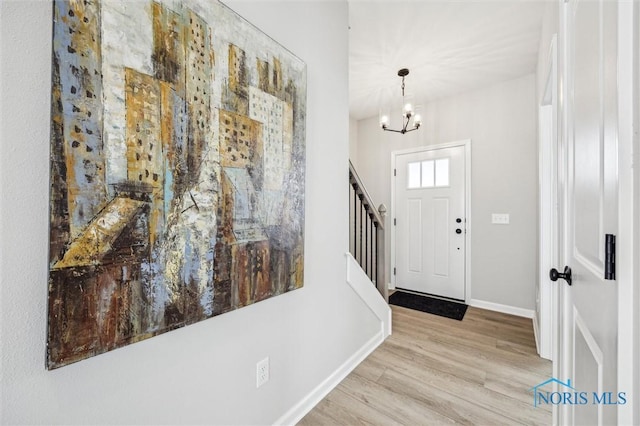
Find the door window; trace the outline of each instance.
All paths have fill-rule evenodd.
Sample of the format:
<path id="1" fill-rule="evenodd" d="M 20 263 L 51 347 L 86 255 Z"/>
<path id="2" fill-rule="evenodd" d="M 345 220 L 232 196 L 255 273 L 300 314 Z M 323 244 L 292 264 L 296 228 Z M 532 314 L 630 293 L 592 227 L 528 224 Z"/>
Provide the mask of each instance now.
<path id="1" fill-rule="evenodd" d="M 441 187 L 445 187 L 449 186 L 449 158 L 441 158 L 439 159 L 422 161 L 420 162 L 411 162 L 407 164 L 407 189 L 417 189 Z"/>

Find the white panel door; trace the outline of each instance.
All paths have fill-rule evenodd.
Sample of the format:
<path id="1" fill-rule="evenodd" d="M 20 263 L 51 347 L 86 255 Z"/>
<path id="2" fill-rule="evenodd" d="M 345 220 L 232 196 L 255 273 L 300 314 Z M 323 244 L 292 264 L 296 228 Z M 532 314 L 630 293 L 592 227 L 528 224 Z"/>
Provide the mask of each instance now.
<path id="1" fill-rule="evenodd" d="M 556 284 L 561 286 L 560 317 L 562 324 L 560 335 L 560 372 L 562 380 L 571 379 L 576 392 L 587 392 L 588 400 L 585 404 L 560 406 L 560 423 L 582 425 L 616 424 L 617 368 L 617 283 L 613 280 L 605 280 L 605 234 L 616 234 L 618 209 L 617 152 L 617 2 L 608 0 L 571 0 L 564 5 L 564 65 L 565 101 L 561 107 L 565 140 L 560 152 L 565 172 L 566 185 L 560 188 L 559 194 L 565 194 L 560 203 L 564 219 L 561 241 L 561 257 L 572 270 L 573 282 L 571 286 L 559 279 Z M 612 392 L 613 398 L 610 404 L 594 403 L 593 392 L 601 395 L 605 392 Z"/>
<path id="2" fill-rule="evenodd" d="M 396 288 L 406 289 L 456 299 L 465 300 L 465 185 L 465 146 L 450 147 L 396 155 L 395 160 L 395 252 Z"/>

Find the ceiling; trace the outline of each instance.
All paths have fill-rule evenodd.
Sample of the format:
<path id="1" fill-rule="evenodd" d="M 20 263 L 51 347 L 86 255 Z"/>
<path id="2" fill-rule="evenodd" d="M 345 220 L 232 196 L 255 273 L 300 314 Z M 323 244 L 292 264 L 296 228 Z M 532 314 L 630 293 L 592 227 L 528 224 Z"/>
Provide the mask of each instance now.
<path id="1" fill-rule="evenodd" d="M 543 13 L 549 0 L 451 0 L 447 1 L 349 0 L 350 41 L 349 50 L 350 61 L 349 74 L 350 116 L 357 120 L 379 115 L 380 107 L 401 96 L 401 79 L 396 73 L 401 68 L 410 68 L 410 73 L 406 78 L 406 92 L 417 106 L 437 99 L 480 88 L 535 72 Z M 402 108 L 398 99 L 398 111 Z"/>

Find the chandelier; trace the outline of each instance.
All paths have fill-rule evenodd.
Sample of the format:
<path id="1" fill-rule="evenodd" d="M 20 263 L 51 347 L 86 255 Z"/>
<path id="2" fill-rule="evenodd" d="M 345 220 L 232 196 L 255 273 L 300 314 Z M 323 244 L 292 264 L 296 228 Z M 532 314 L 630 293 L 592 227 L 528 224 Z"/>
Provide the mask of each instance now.
<path id="1" fill-rule="evenodd" d="M 403 105 L 402 120 L 403 125 L 401 130 L 389 129 L 390 119 L 388 115 L 382 115 L 380 118 L 380 125 L 383 130 L 404 134 L 418 129 L 421 125 L 421 118 L 419 114 L 414 114 L 413 106 L 409 103 L 405 103 L 405 77 L 409 74 L 409 70 L 406 68 L 402 68 L 397 73 L 402 79 L 402 86 L 401 84 Z M 412 118 L 413 117 L 412 127 L 408 128 Z"/>

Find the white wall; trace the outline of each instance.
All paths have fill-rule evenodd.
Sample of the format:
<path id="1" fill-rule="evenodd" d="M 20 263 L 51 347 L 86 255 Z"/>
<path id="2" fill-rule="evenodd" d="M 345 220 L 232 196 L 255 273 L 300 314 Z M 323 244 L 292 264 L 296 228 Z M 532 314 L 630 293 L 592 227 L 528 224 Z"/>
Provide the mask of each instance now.
<path id="1" fill-rule="evenodd" d="M 307 154 L 305 270 L 305 288 L 50 372 L 45 370 L 47 273 L 49 118 L 52 2 L 36 1 L 1 1 L 0 5 L 1 35 L 0 64 L 1 134 L 0 167 L 1 363 L 2 385 L 0 424 L 271 424 L 307 395 L 379 331 L 380 323 L 345 283 L 346 270 L 344 253 L 348 246 L 346 179 L 349 131 L 347 89 L 348 63 L 347 2 L 264 2 L 230 1 L 231 7 L 304 60 L 308 67 Z M 255 363 L 268 355 L 271 361 L 271 381 L 261 388 L 255 389 Z M 345 173 L 326 173 L 342 165 Z"/>
<path id="2" fill-rule="evenodd" d="M 349 118 L 349 157 L 351 162 L 356 166 L 358 160 L 358 156 L 357 152 L 358 148 L 358 123 L 355 119 Z"/>
<path id="3" fill-rule="evenodd" d="M 377 117 L 359 121 L 358 126 L 358 172 L 376 203 L 384 203 L 390 207 L 390 172 L 391 152 L 413 147 L 471 139 L 472 160 L 471 197 L 472 212 L 471 267 L 471 299 L 500 304 L 532 311 L 535 301 L 537 233 L 537 141 L 536 74 L 526 76 L 490 87 L 440 100 L 427 104 L 423 112 L 423 127 L 418 131 L 403 135 L 380 131 Z M 509 213 L 511 222 L 509 226 L 491 225 L 491 213 Z M 388 216 L 387 227 L 392 218 Z"/>

